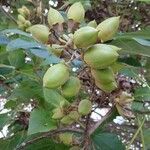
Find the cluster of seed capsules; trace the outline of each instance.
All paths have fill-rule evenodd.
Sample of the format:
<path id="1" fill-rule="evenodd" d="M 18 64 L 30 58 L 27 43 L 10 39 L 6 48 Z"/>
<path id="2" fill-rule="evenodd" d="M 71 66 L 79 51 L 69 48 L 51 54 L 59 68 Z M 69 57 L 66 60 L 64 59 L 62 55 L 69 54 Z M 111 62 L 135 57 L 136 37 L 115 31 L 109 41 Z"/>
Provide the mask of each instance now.
<path id="1" fill-rule="evenodd" d="M 119 24 L 119 17 L 112 17 L 105 20 L 98 25 L 95 21 L 92 21 L 85 25 L 85 24 L 73 33 L 67 33 L 72 35 L 70 38 L 72 42 L 73 48 L 78 50 L 82 58 L 86 65 L 90 68 L 93 79 L 94 77 L 95 84 L 98 88 L 107 93 L 111 93 L 113 91 L 117 88 L 117 83 L 115 79 L 116 70 L 114 69 L 119 55 L 118 52 L 121 49 L 113 45 L 106 44 L 104 43 L 112 39 L 118 30 Z M 63 62 L 54 65 L 49 68 L 44 75 L 43 80 L 43 86 L 44 90 L 48 91 L 51 100 L 51 104 L 53 107 L 53 113 L 52 118 L 60 121 L 61 124 L 66 125 L 70 125 L 74 123 L 79 121 L 81 117 L 87 115 L 91 112 L 92 108 L 92 102 L 87 98 L 80 101 L 76 103 L 74 101 L 79 94 L 82 86 L 82 84 L 78 77 L 71 75 L 71 67 L 63 61 Z M 48 47 L 52 46 L 47 44 L 51 33 L 50 30 L 55 25 L 62 25 L 65 21 L 62 15 L 56 10 L 50 7 L 48 14 L 48 19 L 49 27 L 45 25 L 41 24 L 32 25 L 32 26 L 26 29 L 26 31 L 30 32 L 35 39 Z M 80 2 L 75 2 L 67 11 L 67 16 L 68 20 L 72 20 L 77 23 L 81 25 L 82 22 L 84 22 L 85 12 L 84 8 Z M 64 137 L 68 137 L 65 139 L 72 139 L 72 135 L 68 134 L 59 138 L 64 141 Z M 64 143 L 68 140 L 65 140 Z"/>
<path id="2" fill-rule="evenodd" d="M 30 15 L 30 11 L 26 6 L 22 6 L 22 8 L 19 8 L 18 11 L 19 15 L 18 13 L 18 18 L 17 23 L 19 28 L 23 30 L 24 30 L 31 26 L 31 22 L 29 21 Z"/>

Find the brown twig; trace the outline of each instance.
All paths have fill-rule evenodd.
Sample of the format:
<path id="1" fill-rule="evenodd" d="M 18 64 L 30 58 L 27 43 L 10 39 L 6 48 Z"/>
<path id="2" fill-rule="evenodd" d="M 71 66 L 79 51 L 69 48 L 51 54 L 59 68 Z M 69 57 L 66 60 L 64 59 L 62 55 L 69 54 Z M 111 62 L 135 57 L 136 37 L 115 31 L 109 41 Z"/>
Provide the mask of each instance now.
<path id="1" fill-rule="evenodd" d="M 70 132 L 83 133 L 83 131 L 79 129 L 67 128 L 62 128 L 60 129 L 56 129 L 51 131 L 45 132 L 40 136 L 34 138 L 24 143 L 23 143 L 16 148 L 16 150 L 21 150 L 25 149 L 27 145 L 31 144 L 44 138 L 48 138 L 56 134 L 64 132 Z"/>
<path id="2" fill-rule="evenodd" d="M 0 11 L 9 18 L 15 23 L 17 24 L 17 21 L 16 20 L 9 12 L 5 11 L 5 10 L 0 3 Z"/>
<path id="3" fill-rule="evenodd" d="M 86 127 L 84 132 L 84 136 L 83 145 L 84 150 L 89 150 L 89 147 L 90 143 L 89 145 L 90 140 L 89 131 L 89 126 L 90 116 L 92 114 L 90 114 L 88 115 L 87 116 L 86 123 Z"/>
<path id="4" fill-rule="evenodd" d="M 112 113 L 112 109 L 114 108 L 111 108 L 103 118 L 98 121 L 95 125 L 95 126 L 90 129 L 89 134 L 90 135 L 95 132 L 95 130 L 108 118 Z"/>

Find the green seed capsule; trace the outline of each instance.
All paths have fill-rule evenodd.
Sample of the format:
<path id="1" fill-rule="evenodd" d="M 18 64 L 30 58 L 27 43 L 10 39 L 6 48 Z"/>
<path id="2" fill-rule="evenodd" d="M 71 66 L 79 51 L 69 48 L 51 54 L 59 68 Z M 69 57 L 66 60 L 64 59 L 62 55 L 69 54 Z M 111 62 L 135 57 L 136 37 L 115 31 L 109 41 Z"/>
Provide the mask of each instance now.
<path id="1" fill-rule="evenodd" d="M 73 134 L 71 133 L 62 133 L 58 135 L 60 136 L 59 137 L 60 141 L 67 145 L 71 145 L 73 141 Z"/>
<path id="2" fill-rule="evenodd" d="M 80 102 L 78 108 L 78 110 L 79 114 L 84 115 L 86 115 L 90 113 L 92 109 L 92 105 L 91 101 L 90 101 L 86 99 L 85 99 L 81 101 Z"/>
<path id="3" fill-rule="evenodd" d="M 74 34 L 73 40 L 75 45 L 77 46 L 75 47 L 82 48 L 86 48 L 96 43 L 97 41 L 98 32 L 95 28 L 88 26 L 84 27 L 83 27 L 77 30 Z"/>
<path id="4" fill-rule="evenodd" d="M 50 8 L 48 14 L 48 22 L 50 26 L 52 26 L 58 23 L 58 24 L 62 24 L 64 21 L 63 17 L 62 16 L 56 9 Z"/>
<path id="5" fill-rule="evenodd" d="M 72 118 L 71 119 L 69 115 L 67 115 L 63 117 L 60 122 L 65 125 L 69 125 L 73 123 L 74 122 L 75 122 Z"/>
<path id="6" fill-rule="evenodd" d="M 45 44 L 46 43 L 47 43 L 49 35 L 49 28 L 47 26 L 39 24 L 35 25 L 34 25 L 28 28 L 27 31 L 30 32 L 35 39 Z"/>
<path id="7" fill-rule="evenodd" d="M 80 22 L 84 21 L 85 13 L 85 11 L 81 3 L 82 2 L 77 2 L 73 4 L 69 9 L 67 15 L 68 19 L 71 19 L 75 21 L 80 23 Z"/>
<path id="8" fill-rule="evenodd" d="M 76 77 L 71 76 L 67 82 L 62 86 L 62 93 L 64 97 L 69 98 L 73 97 L 77 95 L 81 87 L 81 85 L 80 80 Z"/>
<path id="9" fill-rule="evenodd" d="M 97 27 L 98 32 L 99 30 L 98 36 L 99 40 L 103 42 L 110 40 L 111 40 L 117 31 L 119 26 L 119 18 L 121 17 L 112 17 L 110 18 L 109 18 L 100 23 Z"/>
<path id="10" fill-rule="evenodd" d="M 116 50 L 113 49 L 109 46 L 105 44 L 97 44 L 92 46 L 85 52 L 84 56 L 84 60 L 91 68 L 98 69 L 102 69 L 106 68 L 116 61 L 118 57 L 118 52 L 117 54 Z"/>
<path id="11" fill-rule="evenodd" d="M 98 69 L 100 70 L 91 69 L 92 76 L 93 76 L 95 80 L 103 84 L 107 84 L 111 82 L 115 81 L 114 73 L 113 72 L 111 68 L 108 68 L 104 69 Z"/>
<path id="12" fill-rule="evenodd" d="M 57 88 L 64 84 L 69 78 L 69 71 L 67 66 L 63 64 L 59 63 L 61 64 L 57 64 L 49 68 L 46 72 L 43 78 L 43 86 L 49 88 Z"/>
<path id="13" fill-rule="evenodd" d="M 86 25 L 94 28 L 98 27 L 97 26 L 97 24 L 95 20 L 91 21 Z"/>
<path id="14" fill-rule="evenodd" d="M 56 107 L 53 111 L 53 114 L 52 119 L 60 119 L 64 116 L 63 111 L 64 110 L 60 107 L 57 108 Z"/>
<path id="15" fill-rule="evenodd" d="M 95 80 L 95 83 L 97 87 L 98 87 L 103 91 L 107 93 L 111 93 L 113 91 L 117 88 L 117 84 L 116 81 L 106 84 L 103 84 L 98 81 Z"/>
<path id="16" fill-rule="evenodd" d="M 22 15 L 18 15 L 18 21 L 22 22 L 20 23 L 25 23 L 26 21 L 26 20 Z"/>

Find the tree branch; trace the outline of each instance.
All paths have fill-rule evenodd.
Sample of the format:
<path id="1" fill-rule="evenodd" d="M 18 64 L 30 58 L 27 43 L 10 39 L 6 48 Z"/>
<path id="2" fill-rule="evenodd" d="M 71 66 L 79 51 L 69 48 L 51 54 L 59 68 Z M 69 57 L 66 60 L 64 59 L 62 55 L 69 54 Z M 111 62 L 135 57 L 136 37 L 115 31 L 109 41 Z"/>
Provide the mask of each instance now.
<path id="1" fill-rule="evenodd" d="M 110 117 L 111 113 L 112 115 L 112 109 L 114 108 L 111 108 L 104 117 L 97 122 L 94 127 L 93 126 L 89 132 L 89 136 L 90 135 L 95 132 L 96 129 L 109 117 Z"/>
<path id="2" fill-rule="evenodd" d="M 9 13 L 5 11 L 5 10 L 0 3 L 0 11 L 9 18 L 15 23 L 17 24 L 17 22 L 15 18 Z"/>
<path id="3" fill-rule="evenodd" d="M 51 131 L 45 132 L 40 136 L 34 138 L 30 140 L 25 143 L 23 143 L 16 148 L 16 150 L 21 150 L 25 149 L 26 146 L 35 142 L 44 138 L 48 138 L 52 136 L 53 135 L 63 132 L 70 132 L 83 133 L 83 131 L 79 129 L 67 128 L 62 128 L 60 129 L 56 129 Z"/>

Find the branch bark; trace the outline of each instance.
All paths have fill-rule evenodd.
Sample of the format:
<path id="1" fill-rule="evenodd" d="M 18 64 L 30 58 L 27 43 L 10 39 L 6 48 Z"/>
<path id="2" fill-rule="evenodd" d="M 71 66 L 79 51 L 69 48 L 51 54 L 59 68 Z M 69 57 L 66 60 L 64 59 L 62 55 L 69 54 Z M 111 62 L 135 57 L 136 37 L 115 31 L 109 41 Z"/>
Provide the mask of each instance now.
<path id="1" fill-rule="evenodd" d="M 31 144 L 35 142 L 44 138 L 48 138 L 51 137 L 51 136 L 59 133 L 68 132 L 83 133 L 83 131 L 79 129 L 67 128 L 63 128 L 54 130 L 46 132 L 45 132 L 40 136 L 34 138 L 30 140 L 25 143 L 23 143 L 16 148 L 16 150 L 22 150 L 26 148 L 26 146 Z"/>
<path id="2" fill-rule="evenodd" d="M 17 24 L 17 22 L 15 18 L 9 13 L 5 11 L 5 10 L 2 6 L 2 4 L 0 4 L 0 11 L 9 18 L 15 23 Z"/>
<path id="3" fill-rule="evenodd" d="M 109 117 L 110 117 L 110 116 L 112 113 L 113 108 L 111 108 L 104 117 L 97 122 L 94 127 L 91 128 L 89 132 L 89 135 L 93 134 L 98 127 Z"/>

